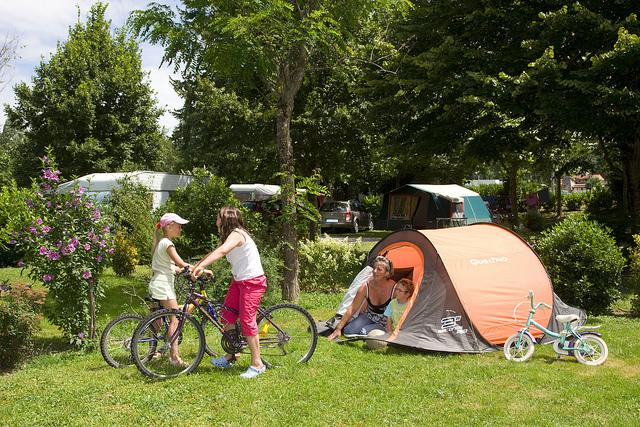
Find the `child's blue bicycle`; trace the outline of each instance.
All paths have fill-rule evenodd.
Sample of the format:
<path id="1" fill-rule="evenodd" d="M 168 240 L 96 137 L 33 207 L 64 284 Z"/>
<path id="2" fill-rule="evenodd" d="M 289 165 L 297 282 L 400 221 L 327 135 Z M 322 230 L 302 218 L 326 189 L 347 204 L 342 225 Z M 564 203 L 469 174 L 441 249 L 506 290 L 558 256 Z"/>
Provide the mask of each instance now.
<path id="1" fill-rule="evenodd" d="M 564 326 L 560 333 L 552 332 L 532 319 L 539 307 L 553 308 L 543 302 L 534 305 L 534 292 L 529 290 L 529 297 L 531 304 L 527 321 L 523 329 L 510 337 L 504 344 L 504 354 L 506 359 L 518 362 L 524 362 L 531 358 L 534 352 L 535 339 L 529 330 L 532 325 L 548 336 L 554 337 L 553 348 L 559 357 L 563 355 L 572 355 L 581 363 L 594 366 L 604 363 L 608 356 L 608 348 L 600 334 L 592 330 L 584 331 L 582 329 L 595 329 L 596 327 L 577 326 L 578 316 L 574 314 L 568 315 L 557 315 L 556 320 Z"/>

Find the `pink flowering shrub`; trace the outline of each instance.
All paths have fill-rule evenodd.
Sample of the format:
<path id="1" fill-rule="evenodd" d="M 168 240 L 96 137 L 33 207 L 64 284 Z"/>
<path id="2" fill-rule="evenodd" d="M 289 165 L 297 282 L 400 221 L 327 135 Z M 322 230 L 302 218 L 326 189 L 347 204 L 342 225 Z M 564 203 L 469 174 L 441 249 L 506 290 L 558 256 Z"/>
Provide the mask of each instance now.
<path id="1" fill-rule="evenodd" d="M 93 338 L 95 334 L 95 316 L 97 308 L 97 301 L 103 292 L 99 284 L 99 276 L 113 251 L 113 243 L 109 225 L 92 199 L 85 194 L 83 188 L 75 188 L 64 193 L 59 191 L 60 174 L 53 159 L 46 156 L 42 158 L 43 169 L 41 175 L 34 183 L 35 198 L 26 200 L 31 216 L 20 232 L 16 233 L 14 241 L 24 249 L 25 258 L 18 263 L 29 267 L 29 273 L 32 279 L 40 281 L 49 289 L 48 297 L 53 303 L 51 308 L 47 310 L 47 316 L 55 325 L 59 326 L 73 343 L 81 345 L 86 338 Z"/>

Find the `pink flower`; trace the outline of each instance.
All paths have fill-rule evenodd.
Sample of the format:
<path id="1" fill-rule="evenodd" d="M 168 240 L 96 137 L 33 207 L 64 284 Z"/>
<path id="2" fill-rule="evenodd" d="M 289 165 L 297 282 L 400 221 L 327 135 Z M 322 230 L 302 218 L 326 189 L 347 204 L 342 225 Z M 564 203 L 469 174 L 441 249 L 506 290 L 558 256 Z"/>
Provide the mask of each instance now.
<path id="1" fill-rule="evenodd" d="M 37 234 L 37 229 L 35 227 L 31 226 L 30 228 L 29 226 L 29 232 L 33 234 Z"/>
<path id="2" fill-rule="evenodd" d="M 53 182 L 57 182 L 59 179 L 58 174 L 61 172 L 57 171 L 53 171 L 50 169 L 46 169 L 42 171 L 42 175 L 45 179 Z"/>
<path id="3" fill-rule="evenodd" d="M 43 233 L 47 233 L 52 229 L 49 226 L 45 225 L 42 229 Z"/>
<path id="4" fill-rule="evenodd" d="M 77 238 L 75 238 L 75 237 L 71 239 L 70 244 L 70 245 L 74 246 L 74 249 L 77 245 L 78 247 L 79 242 Z"/>
<path id="5" fill-rule="evenodd" d="M 82 273 L 82 277 L 85 279 L 88 279 L 92 277 L 92 273 L 91 272 L 87 270 Z"/>
<path id="6" fill-rule="evenodd" d="M 100 219 L 101 215 L 99 209 L 95 209 L 92 214 L 93 219 L 96 220 L 96 221 Z"/>
<path id="7" fill-rule="evenodd" d="M 40 218 L 39 217 L 36 221 L 36 222 L 38 225 L 42 225 L 43 224 L 43 220 Z"/>
<path id="8" fill-rule="evenodd" d="M 26 199 L 25 202 L 28 207 L 31 208 L 33 207 L 33 201 L 30 199 Z"/>
<path id="9" fill-rule="evenodd" d="M 20 260 L 17 262 L 17 266 L 20 267 L 24 267 L 25 265 L 24 261 L 22 260 Z"/>
<path id="10" fill-rule="evenodd" d="M 60 255 L 58 252 L 54 251 L 49 251 L 48 255 L 48 259 L 55 261 L 59 259 L 60 259 Z"/>
<path id="11" fill-rule="evenodd" d="M 84 246 L 84 250 L 86 251 L 90 251 L 91 249 L 91 245 L 88 243 L 87 242 Z"/>
<path id="12" fill-rule="evenodd" d="M 79 187 L 78 189 L 78 193 L 81 194 L 85 193 L 86 189 L 83 187 Z"/>
<path id="13" fill-rule="evenodd" d="M 47 274 L 46 274 L 42 276 L 42 280 L 45 282 L 49 282 L 53 280 L 54 276 Z"/>
<path id="14" fill-rule="evenodd" d="M 97 255 L 96 257 L 96 261 L 99 263 L 102 262 L 103 258 L 101 255 Z"/>
<path id="15" fill-rule="evenodd" d="M 39 249 L 39 254 L 42 255 L 46 255 L 48 252 L 47 248 L 43 246 L 42 245 Z"/>

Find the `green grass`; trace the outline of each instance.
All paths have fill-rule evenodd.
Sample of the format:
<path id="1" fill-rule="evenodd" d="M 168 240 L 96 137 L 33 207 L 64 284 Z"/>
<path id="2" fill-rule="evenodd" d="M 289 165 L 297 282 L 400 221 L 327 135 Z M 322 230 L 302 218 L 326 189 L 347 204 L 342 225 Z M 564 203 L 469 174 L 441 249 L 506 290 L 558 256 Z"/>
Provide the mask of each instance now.
<path id="1" fill-rule="evenodd" d="M 609 360 L 601 367 L 587 367 L 566 356 L 558 361 L 549 346 L 537 347 L 532 360 L 523 364 L 509 363 L 497 352 L 482 354 L 439 354 L 392 348 L 374 351 L 365 350 L 362 343 L 334 344 L 320 338 L 317 350 L 310 362 L 291 370 L 271 370 L 255 380 L 242 380 L 238 376 L 249 364 L 246 357 L 229 371 L 215 370 L 205 359 L 194 374 L 162 382 L 150 382 L 134 368 L 114 370 L 103 361 L 98 350 L 90 352 L 67 350 L 56 329 L 47 323 L 39 336 L 40 352 L 20 369 L 0 376 L 0 426 L 65 425 L 160 425 L 170 423 L 178 425 L 384 425 L 637 425 L 640 414 L 640 341 L 636 341 L 640 321 L 624 317 L 604 316 L 591 321 L 603 325 L 601 331 L 610 348 Z M 144 311 L 138 299 L 130 294 L 144 295 L 148 270 L 139 270 L 133 279 L 122 279 L 106 275 L 106 296 L 98 322 L 103 327 L 113 315 L 134 309 Z M 340 295 L 303 295 L 301 303 L 317 318 L 328 318 L 340 299 Z M 16 271 L 0 269 L 0 278 L 16 280 Z M 278 292 L 271 292 L 268 300 L 275 302 Z"/>

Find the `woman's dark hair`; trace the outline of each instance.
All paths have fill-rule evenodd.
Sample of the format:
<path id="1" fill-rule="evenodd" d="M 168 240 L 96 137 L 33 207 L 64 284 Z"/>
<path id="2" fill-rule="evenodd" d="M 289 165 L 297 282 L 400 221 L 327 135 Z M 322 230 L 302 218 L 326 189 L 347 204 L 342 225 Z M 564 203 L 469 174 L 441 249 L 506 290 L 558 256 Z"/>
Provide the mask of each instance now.
<path id="1" fill-rule="evenodd" d="M 234 230 L 238 228 L 248 233 L 245 226 L 244 221 L 242 217 L 241 211 L 237 208 L 233 206 L 225 206 L 220 209 L 218 216 L 221 223 L 219 229 L 221 243 L 223 243 L 227 238 Z"/>

